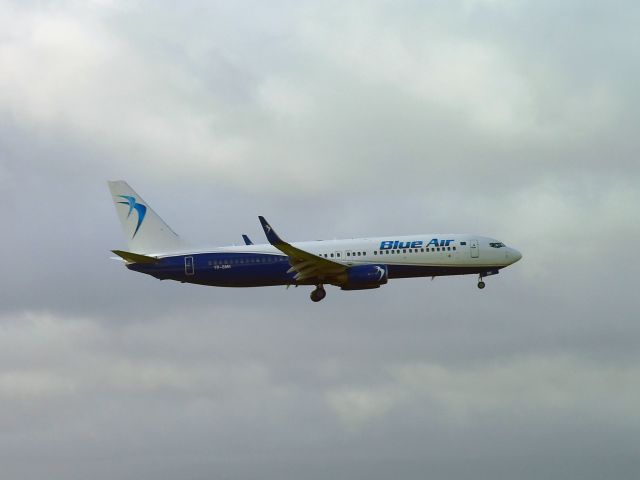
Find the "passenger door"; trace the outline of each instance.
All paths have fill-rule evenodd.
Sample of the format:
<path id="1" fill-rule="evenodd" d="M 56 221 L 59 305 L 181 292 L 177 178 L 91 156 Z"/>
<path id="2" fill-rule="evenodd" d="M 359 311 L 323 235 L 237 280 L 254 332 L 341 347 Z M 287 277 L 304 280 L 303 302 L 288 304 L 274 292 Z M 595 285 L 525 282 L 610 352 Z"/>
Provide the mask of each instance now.
<path id="1" fill-rule="evenodd" d="M 194 261 L 192 256 L 187 256 L 184 258 L 185 262 L 185 275 L 190 276 L 194 275 Z"/>
<path id="2" fill-rule="evenodd" d="M 470 244 L 471 258 L 479 258 L 479 245 L 477 240 L 470 240 Z"/>

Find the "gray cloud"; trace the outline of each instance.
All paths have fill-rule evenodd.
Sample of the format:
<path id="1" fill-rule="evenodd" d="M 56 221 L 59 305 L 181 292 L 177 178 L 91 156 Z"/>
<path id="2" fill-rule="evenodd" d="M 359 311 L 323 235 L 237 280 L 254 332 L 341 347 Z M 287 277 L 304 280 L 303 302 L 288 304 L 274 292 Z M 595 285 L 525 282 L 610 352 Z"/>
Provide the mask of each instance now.
<path id="1" fill-rule="evenodd" d="M 638 470 L 639 373 L 635 246 L 640 239 L 636 208 L 640 202 L 637 134 L 637 5 L 627 2 L 615 7 L 585 2 L 314 2 L 242 3 L 8 2 L 0 6 L 0 183 L 4 274 L 0 279 L 0 461 L 7 478 L 176 478 L 366 478 L 508 478 L 636 478 Z M 263 241 L 256 215 L 265 214 L 284 236 L 293 240 L 423 232 L 474 232 L 496 236 L 524 251 L 524 260 L 496 277 L 480 293 L 470 277 L 395 281 L 376 292 L 330 292 L 325 303 L 310 305 L 307 288 L 218 289 L 163 282 L 126 272 L 108 253 L 123 243 L 104 180 L 126 178 L 180 234 L 199 243 L 239 244 L 241 232 Z"/>

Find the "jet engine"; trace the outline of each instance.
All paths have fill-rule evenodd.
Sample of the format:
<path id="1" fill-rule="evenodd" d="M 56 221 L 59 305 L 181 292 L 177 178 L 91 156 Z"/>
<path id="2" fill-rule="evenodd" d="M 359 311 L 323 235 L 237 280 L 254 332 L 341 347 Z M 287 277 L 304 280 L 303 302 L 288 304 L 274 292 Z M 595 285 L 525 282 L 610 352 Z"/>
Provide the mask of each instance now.
<path id="1" fill-rule="evenodd" d="M 388 269 L 386 265 L 357 265 L 349 268 L 343 276 L 339 285 L 342 290 L 358 290 L 378 288 L 382 285 L 388 283 Z"/>

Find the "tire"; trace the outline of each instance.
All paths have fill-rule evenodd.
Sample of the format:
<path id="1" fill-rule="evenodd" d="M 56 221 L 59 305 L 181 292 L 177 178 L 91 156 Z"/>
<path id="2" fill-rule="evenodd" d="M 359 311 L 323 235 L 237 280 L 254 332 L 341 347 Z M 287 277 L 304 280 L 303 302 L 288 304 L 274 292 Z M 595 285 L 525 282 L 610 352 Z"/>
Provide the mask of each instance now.
<path id="1" fill-rule="evenodd" d="M 326 292 L 324 289 L 320 289 L 316 288 L 316 289 L 312 291 L 310 295 L 310 299 L 314 302 L 318 302 L 325 298 L 326 296 Z"/>

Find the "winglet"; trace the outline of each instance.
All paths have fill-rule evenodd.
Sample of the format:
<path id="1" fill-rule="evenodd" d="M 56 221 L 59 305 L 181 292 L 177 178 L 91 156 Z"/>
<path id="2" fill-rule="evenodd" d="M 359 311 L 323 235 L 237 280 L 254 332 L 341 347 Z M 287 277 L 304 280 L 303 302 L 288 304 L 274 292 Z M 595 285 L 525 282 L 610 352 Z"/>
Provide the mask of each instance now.
<path id="1" fill-rule="evenodd" d="M 253 245 L 253 243 L 249 237 L 245 234 L 242 234 L 242 237 L 245 243 L 245 245 Z"/>
<path id="2" fill-rule="evenodd" d="M 131 263 L 152 264 L 156 263 L 159 261 L 157 258 L 135 253 L 118 250 L 112 250 L 112 252 L 119 256 L 127 262 Z"/>
<path id="3" fill-rule="evenodd" d="M 275 246 L 279 244 L 283 244 L 285 243 L 278 235 L 269 224 L 263 216 L 258 216 L 261 223 L 268 241 L 271 244 Z"/>

